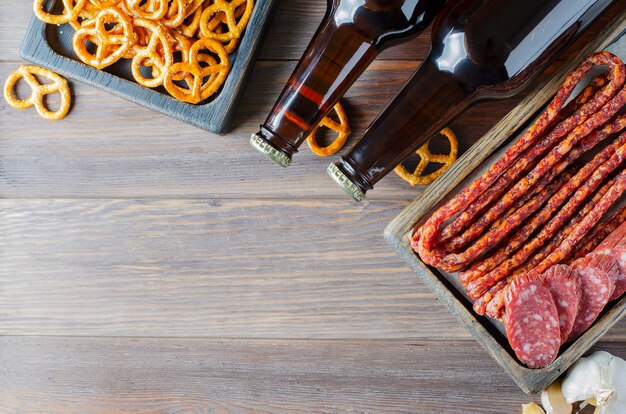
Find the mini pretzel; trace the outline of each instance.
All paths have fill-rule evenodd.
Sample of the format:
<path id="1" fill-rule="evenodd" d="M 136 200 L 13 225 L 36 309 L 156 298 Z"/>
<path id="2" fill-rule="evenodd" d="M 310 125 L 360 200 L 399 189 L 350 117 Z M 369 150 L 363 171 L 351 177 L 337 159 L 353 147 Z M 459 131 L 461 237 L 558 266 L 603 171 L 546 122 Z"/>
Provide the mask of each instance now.
<path id="1" fill-rule="evenodd" d="M 87 0 L 89 5 L 90 4 L 92 5 L 96 8 L 100 10 L 105 8 L 118 6 L 121 2 L 123 0 Z"/>
<path id="2" fill-rule="evenodd" d="M 185 0 L 173 0 L 169 6 L 164 17 L 161 19 L 160 23 L 167 27 L 173 28 L 181 25 L 184 21 L 186 17 L 186 13 Z"/>
<path id="3" fill-rule="evenodd" d="M 64 9 L 63 14 L 59 15 L 50 14 L 44 10 L 43 4 L 45 0 L 35 0 L 33 7 L 35 15 L 41 20 L 46 23 L 59 25 L 72 22 L 76 22 L 87 1 L 85 0 L 62 0 Z"/>
<path id="4" fill-rule="evenodd" d="M 202 14 L 200 21 L 200 29 L 202 37 L 206 37 L 215 39 L 224 42 L 240 38 L 243 30 L 247 24 L 250 18 L 254 4 L 254 0 L 214 0 L 214 3 L 205 9 Z M 224 15 L 222 22 L 225 23 L 228 29 L 226 32 L 220 33 L 216 32 L 215 29 L 210 27 L 210 23 L 215 16 L 220 14 Z M 244 4 L 245 6 L 243 13 L 239 18 L 236 17 L 237 9 Z"/>
<path id="5" fill-rule="evenodd" d="M 199 65 L 186 62 L 179 62 L 171 66 L 165 75 L 163 84 L 167 91 L 175 98 L 182 101 L 194 104 L 201 102 L 201 89 L 203 77 Z M 175 79 L 183 79 L 187 87 L 183 87 L 174 82 Z"/>
<path id="6" fill-rule="evenodd" d="M 124 3 L 127 9 L 132 12 L 135 16 L 150 20 L 158 21 L 164 17 L 168 10 L 168 0 L 124 0 Z"/>
<path id="7" fill-rule="evenodd" d="M 185 36 L 190 38 L 196 35 L 197 30 L 198 32 L 200 20 L 203 10 L 201 7 L 197 7 L 195 11 L 188 15 L 187 15 L 185 19 L 177 29 Z"/>
<path id="8" fill-rule="evenodd" d="M 201 73 L 205 79 L 201 89 L 201 97 L 203 101 L 215 93 L 221 86 L 224 82 L 230 69 L 230 62 L 228 54 L 222 44 L 212 39 L 204 38 L 194 43 L 190 49 L 189 54 L 189 62 L 195 62 L 201 69 Z M 199 53 L 204 50 L 208 50 L 218 57 L 215 59 L 203 59 L 203 56 L 211 57 L 208 55 Z M 200 62 L 205 62 L 207 66 L 200 65 Z"/>
<path id="9" fill-rule="evenodd" d="M 81 61 L 91 66 L 101 69 L 111 65 L 123 57 L 133 45 L 135 38 L 131 21 L 123 12 L 116 8 L 112 7 L 104 9 L 99 12 L 91 23 L 83 24 L 80 29 L 76 31 L 73 37 L 73 44 L 75 52 Z M 87 41 L 96 44 L 96 51 L 94 55 L 87 50 Z M 106 29 L 108 24 L 114 25 L 114 28 Z"/>
<path id="10" fill-rule="evenodd" d="M 11 74 L 5 83 L 4 92 L 5 99 L 9 105 L 17 109 L 26 109 L 34 106 L 40 116 L 48 120 L 59 120 L 65 117 L 69 110 L 71 102 L 71 96 L 68 82 L 60 76 L 44 68 L 37 66 L 26 66 L 24 65 Z M 13 95 L 13 91 L 16 84 L 22 77 L 32 89 L 31 96 L 25 100 L 19 100 Z M 61 95 L 61 104 L 59 109 L 53 112 L 47 109 L 44 103 L 44 96 L 58 92 Z M 52 83 L 41 84 L 34 75 L 42 76 L 52 81 Z"/>
<path id="11" fill-rule="evenodd" d="M 172 96 L 189 103 L 196 104 L 207 99 L 219 89 L 225 80 L 230 68 L 230 64 L 228 55 L 221 43 L 215 40 L 207 38 L 203 38 L 194 43 L 190 49 L 188 62 L 174 64 L 165 76 L 163 84 L 166 89 Z M 182 78 L 187 85 L 186 89 L 173 82 L 178 81 Z M 209 55 L 199 53 L 204 50 L 208 50 L 216 55 L 217 59 Z M 208 66 L 200 66 L 201 61 Z"/>
<path id="12" fill-rule="evenodd" d="M 395 169 L 396 174 L 406 181 L 412 186 L 429 184 L 433 182 L 447 170 L 457 158 L 458 150 L 458 140 L 452 129 L 446 128 L 439 133 L 449 140 L 450 150 L 450 154 L 431 154 L 429 147 L 430 140 L 416 151 L 420 158 L 420 161 L 412 174 L 402 165 L 398 165 Z M 422 175 L 430 163 L 437 163 L 442 165 L 438 170 L 426 175 Z"/>
<path id="13" fill-rule="evenodd" d="M 138 47 L 131 63 L 131 70 L 134 78 L 140 85 L 151 88 L 155 88 L 162 84 L 167 69 L 172 65 L 173 61 L 172 49 L 164 28 L 156 23 L 145 19 L 138 18 L 134 20 L 135 28 L 140 27 L 149 31 L 149 37 L 148 44 L 144 47 Z M 152 78 L 145 78 L 141 72 L 141 66 L 152 67 Z"/>
<path id="14" fill-rule="evenodd" d="M 346 114 L 341 104 L 338 102 L 333 109 L 337 115 L 339 122 L 335 121 L 328 116 L 323 119 L 318 126 L 315 127 L 307 139 L 307 142 L 312 152 L 319 156 L 326 157 L 334 154 L 342 148 L 351 132 Z M 316 139 L 316 134 L 320 127 L 325 127 L 333 131 L 338 133 L 338 136 L 332 143 L 325 147 L 319 146 Z"/>

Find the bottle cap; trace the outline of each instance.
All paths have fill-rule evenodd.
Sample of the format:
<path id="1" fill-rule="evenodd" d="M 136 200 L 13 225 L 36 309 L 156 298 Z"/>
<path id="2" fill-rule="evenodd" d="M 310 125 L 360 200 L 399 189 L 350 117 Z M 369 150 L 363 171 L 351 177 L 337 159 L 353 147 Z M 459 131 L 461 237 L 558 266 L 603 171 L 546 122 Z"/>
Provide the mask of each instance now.
<path id="1" fill-rule="evenodd" d="M 253 148 L 254 148 L 265 155 L 277 164 L 283 167 L 287 167 L 291 164 L 292 160 L 288 155 L 276 148 L 268 142 L 258 133 L 254 133 L 251 137 L 250 142 Z"/>
<path id="2" fill-rule="evenodd" d="M 360 202 L 365 198 L 365 193 L 344 174 L 335 164 L 330 164 L 327 170 L 328 173 L 335 182 L 340 186 L 343 191 L 355 201 Z"/>

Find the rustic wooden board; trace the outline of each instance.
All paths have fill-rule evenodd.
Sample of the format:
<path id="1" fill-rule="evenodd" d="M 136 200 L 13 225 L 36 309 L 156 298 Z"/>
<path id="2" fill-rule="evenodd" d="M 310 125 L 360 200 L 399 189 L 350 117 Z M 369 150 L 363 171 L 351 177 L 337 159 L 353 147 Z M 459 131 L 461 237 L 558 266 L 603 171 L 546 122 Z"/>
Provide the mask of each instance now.
<path id="1" fill-rule="evenodd" d="M 53 124 L 38 117 L 34 111 L 16 111 L 0 99 L 0 126 L 4 140 L 0 140 L 0 194 L 4 197 L 87 197 L 134 198 L 183 197 L 187 198 L 232 197 L 343 199 L 344 195 L 326 174 L 328 163 L 338 157 L 322 158 L 311 153 L 305 145 L 291 168 L 285 169 L 268 162 L 249 146 L 249 133 L 257 129 L 293 69 L 295 62 L 264 62 L 257 63 L 233 124 L 232 134 L 219 136 L 198 129 L 79 82 L 72 82 L 73 107 L 65 120 Z M 344 101 L 354 134 L 348 140 L 352 143 L 401 87 L 420 62 L 414 61 L 376 61 L 352 88 Z M 515 98 L 502 102 L 487 102 L 477 105 L 452 124 L 461 141 L 461 150 L 465 150 L 513 107 L 521 98 Z M 394 174 L 389 174 L 371 195 L 369 200 L 412 200 L 425 186 L 413 188 Z M 5 78 L 18 64 L 0 62 L 0 78 Z"/>
<path id="2" fill-rule="evenodd" d="M 477 366 L 483 352 L 478 344 L 467 341 L 260 340 L 225 339 L 217 340 L 174 338 L 2 337 L 0 343 L 0 402 L 5 413 L 220 413 L 389 413 L 484 414 L 521 413 L 521 402 L 538 401 L 538 396 L 526 397 L 492 360 Z M 626 354 L 617 344 L 606 344 L 606 349 L 622 356 Z"/>
<path id="3" fill-rule="evenodd" d="M 47 25 L 33 16 L 25 37 L 21 51 L 22 57 L 67 77 L 87 83 L 128 100 L 211 132 L 224 133 L 228 130 L 254 64 L 277 0 L 257 0 L 248 25 L 244 33 L 239 46 L 230 56 L 232 68 L 222 88 L 209 101 L 196 105 L 185 103 L 173 98 L 163 89 L 148 89 L 133 81 L 129 63 L 125 60 L 119 62 L 103 71 L 86 65 L 76 58 L 71 45 L 74 30 L 68 25 Z M 60 7 L 61 3 L 56 0 L 48 0 L 49 10 Z"/>
<path id="4" fill-rule="evenodd" d="M 615 18 L 596 38 L 581 49 L 577 56 L 572 57 L 555 76 L 545 82 L 526 98 L 460 158 L 458 162 L 437 181 L 427 189 L 421 197 L 413 201 L 385 230 L 385 238 L 409 265 L 435 293 L 470 332 L 526 393 L 531 393 L 540 391 L 553 381 L 596 343 L 599 339 L 605 333 L 626 314 L 626 296 L 616 303 L 584 334 L 575 342 L 563 350 L 558 358 L 550 366 L 540 369 L 529 369 L 517 360 L 505 337 L 501 334 L 483 317 L 476 316 L 471 307 L 471 303 L 436 270 L 424 264 L 410 247 L 409 234 L 417 222 L 431 214 L 433 210 L 443 203 L 444 197 L 456 187 L 529 120 L 551 99 L 567 75 L 584 57 L 597 50 L 602 50 L 624 33 L 626 26 L 626 14 Z"/>

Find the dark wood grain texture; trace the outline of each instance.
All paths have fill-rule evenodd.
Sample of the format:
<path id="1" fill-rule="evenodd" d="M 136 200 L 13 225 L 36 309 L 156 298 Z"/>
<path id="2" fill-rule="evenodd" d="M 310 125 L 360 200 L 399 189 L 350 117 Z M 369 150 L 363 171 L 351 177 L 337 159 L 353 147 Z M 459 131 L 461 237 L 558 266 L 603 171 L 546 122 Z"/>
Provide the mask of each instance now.
<path id="1" fill-rule="evenodd" d="M 446 282 L 444 277 L 421 261 L 411 248 L 409 236 L 410 232 L 419 221 L 431 214 L 434 208 L 443 203 L 442 199 L 499 148 L 553 97 L 565 78 L 579 62 L 594 51 L 603 49 L 624 33 L 626 26 L 626 14 L 617 17 L 594 39 L 588 43 L 556 74 L 545 82 L 523 100 L 472 147 L 436 182 L 406 208 L 389 225 L 385 230 L 385 238 L 398 253 L 431 289 L 457 319 L 463 323 L 469 331 L 527 393 L 539 392 L 556 379 L 578 359 L 614 325 L 626 315 L 626 297 L 611 306 L 605 314 L 586 332 L 559 355 L 555 361 L 545 368 L 537 369 L 529 369 L 517 360 L 507 341 L 489 327 L 485 318 L 477 316 L 473 311 L 469 302 L 457 291 Z"/>
<path id="2" fill-rule="evenodd" d="M 235 129 L 227 137 L 210 134 L 77 82 L 73 83 L 74 107 L 66 119 L 53 125 L 39 118 L 34 111 L 16 111 L 0 100 L 0 126 L 5 140 L 0 140 L 0 195 L 7 197 L 178 197 L 195 198 L 218 197 L 309 198 L 345 198 L 343 194 L 327 175 L 326 166 L 337 157 L 321 158 L 313 155 L 305 145 L 294 158 L 294 165 L 287 169 L 278 167 L 253 150 L 248 143 L 250 133 L 258 128 L 294 66 L 295 62 L 262 62 L 257 64 L 234 123 Z M 382 61 L 374 64 L 354 86 L 344 101 L 354 133 L 348 142 L 353 142 L 375 116 L 400 88 L 420 62 L 406 61 Z M 490 102 L 479 105 L 457 120 L 452 126 L 459 135 L 462 151 L 518 102 L 519 97 L 503 102 Z M 411 200 L 423 187 L 412 188 L 392 173 L 371 194 L 371 199 L 394 199 Z M 0 63 L 0 78 L 6 78 L 18 65 Z M 52 133 L 36 133 L 47 130 Z"/>
<path id="3" fill-rule="evenodd" d="M 285 413 L 356 412 L 457 414 L 462 412 L 488 414 L 521 413 L 521 402 L 537 401 L 539 397 L 526 397 L 492 360 L 476 365 L 484 353 L 476 343 L 465 341 L 455 343 L 436 341 L 223 340 L 93 338 L 3 337 L 0 341 L 0 394 L 4 392 L 3 411 L 35 413 L 63 412 L 127 413 L 182 412 L 207 413 Z M 602 348 L 624 356 L 623 348 L 607 342 Z"/>

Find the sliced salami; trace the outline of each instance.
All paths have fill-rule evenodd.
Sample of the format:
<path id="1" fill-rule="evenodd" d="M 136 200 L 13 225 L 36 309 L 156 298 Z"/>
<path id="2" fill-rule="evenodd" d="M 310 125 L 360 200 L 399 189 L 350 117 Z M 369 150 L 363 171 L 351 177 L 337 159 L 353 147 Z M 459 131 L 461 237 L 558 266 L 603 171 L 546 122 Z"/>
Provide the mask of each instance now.
<path id="1" fill-rule="evenodd" d="M 565 342 L 572 330 L 579 308 L 582 295 L 581 282 L 577 273 L 570 266 L 564 265 L 555 265 L 546 271 L 542 276 L 544 284 L 549 290 L 553 298 L 558 311 L 561 337 L 561 343 Z"/>
<path id="2" fill-rule="evenodd" d="M 509 342 L 519 360 L 531 368 L 540 368 L 549 365 L 557 356 L 561 342 L 561 337 L 558 319 L 559 315 L 551 293 L 540 279 L 531 279 L 526 274 L 512 281 L 505 294 L 506 314 L 505 323 Z"/>
<path id="3" fill-rule="evenodd" d="M 619 243 L 624 239 L 626 239 L 626 222 L 619 226 L 619 227 L 609 234 L 609 236 L 604 239 L 598 246 L 595 251 L 603 251 L 607 249 L 615 247 Z"/>
<path id="4" fill-rule="evenodd" d="M 577 267 L 583 266 L 596 268 L 606 272 L 612 285 L 611 289 L 611 296 L 615 289 L 615 285 L 619 277 L 621 272 L 618 261 L 614 254 L 610 253 L 609 254 L 602 252 L 593 252 L 588 254 L 584 257 L 575 261 Z M 572 264 L 573 268 L 574 264 Z"/>
<path id="5" fill-rule="evenodd" d="M 611 257 L 616 266 L 618 266 L 615 259 L 608 255 L 597 253 L 591 253 L 586 256 L 575 261 L 572 266 L 578 273 L 581 282 L 582 294 L 579 311 L 568 339 L 569 342 L 575 339 L 591 326 L 608 302 L 614 291 L 616 278 L 612 278 L 603 268 L 607 265 L 601 262 Z"/>
<path id="6" fill-rule="evenodd" d="M 610 301 L 615 300 L 621 297 L 626 291 L 626 245 L 619 243 L 618 246 L 609 249 L 605 249 L 602 253 L 608 254 L 615 258 L 619 266 L 620 270 L 619 274 L 615 282 L 615 287 L 614 291 L 609 300 Z"/>

